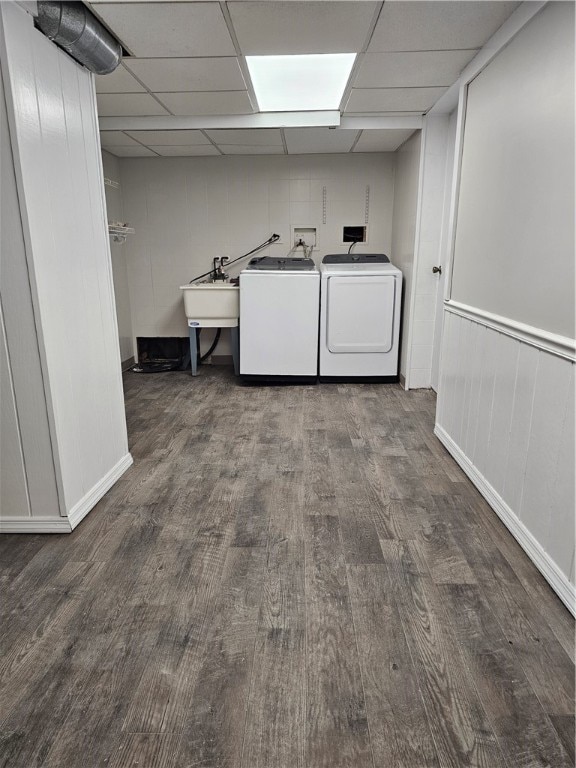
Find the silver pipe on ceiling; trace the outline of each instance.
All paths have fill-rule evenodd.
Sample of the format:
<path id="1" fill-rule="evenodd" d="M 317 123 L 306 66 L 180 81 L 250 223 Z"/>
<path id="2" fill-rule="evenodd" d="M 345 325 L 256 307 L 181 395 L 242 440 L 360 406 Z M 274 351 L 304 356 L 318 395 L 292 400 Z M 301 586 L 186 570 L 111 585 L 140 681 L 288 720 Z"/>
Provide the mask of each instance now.
<path id="1" fill-rule="evenodd" d="M 122 46 L 95 16 L 80 2 L 59 2 L 44 0 L 38 0 L 38 12 L 36 25 L 44 34 L 89 70 L 100 75 L 109 74 L 117 68 L 122 58 Z"/>

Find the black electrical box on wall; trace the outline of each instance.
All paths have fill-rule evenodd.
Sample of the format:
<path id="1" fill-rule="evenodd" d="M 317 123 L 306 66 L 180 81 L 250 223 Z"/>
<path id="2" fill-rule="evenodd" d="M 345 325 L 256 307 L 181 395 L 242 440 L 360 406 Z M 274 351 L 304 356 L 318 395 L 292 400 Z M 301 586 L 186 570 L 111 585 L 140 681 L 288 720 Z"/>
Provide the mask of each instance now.
<path id="1" fill-rule="evenodd" d="M 360 242 L 366 242 L 366 226 L 343 226 L 343 243 Z"/>

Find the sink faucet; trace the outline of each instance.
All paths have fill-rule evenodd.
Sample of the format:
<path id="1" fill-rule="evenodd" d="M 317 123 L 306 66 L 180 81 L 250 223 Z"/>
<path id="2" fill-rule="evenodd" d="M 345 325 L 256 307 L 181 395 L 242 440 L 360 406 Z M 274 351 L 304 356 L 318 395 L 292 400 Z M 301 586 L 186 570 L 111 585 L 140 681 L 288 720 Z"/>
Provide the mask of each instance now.
<path id="1" fill-rule="evenodd" d="M 215 257 L 213 260 L 213 264 L 212 279 L 214 282 L 219 281 L 224 281 L 228 280 L 229 276 L 228 274 L 224 272 L 223 268 L 229 260 L 229 256 L 223 256 L 221 257 Z"/>

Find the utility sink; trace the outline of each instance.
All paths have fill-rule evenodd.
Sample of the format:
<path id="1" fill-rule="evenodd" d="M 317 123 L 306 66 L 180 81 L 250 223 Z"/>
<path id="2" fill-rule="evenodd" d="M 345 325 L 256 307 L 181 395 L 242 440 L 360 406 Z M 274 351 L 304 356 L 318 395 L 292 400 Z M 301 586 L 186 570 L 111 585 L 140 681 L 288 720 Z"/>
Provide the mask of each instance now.
<path id="1" fill-rule="evenodd" d="M 206 284 L 191 284 L 179 286 L 183 292 L 185 313 L 190 325 L 200 327 L 238 327 L 239 313 L 239 287 L 224 283 L 208 283 Z"/>

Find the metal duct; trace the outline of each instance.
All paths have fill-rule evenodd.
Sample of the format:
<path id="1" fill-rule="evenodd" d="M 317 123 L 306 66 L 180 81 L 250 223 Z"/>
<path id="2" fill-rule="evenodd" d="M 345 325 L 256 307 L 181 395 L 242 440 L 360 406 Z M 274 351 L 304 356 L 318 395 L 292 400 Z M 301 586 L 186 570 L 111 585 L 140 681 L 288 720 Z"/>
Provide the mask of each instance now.
<path id="1" fill-rule="evenodd" d="M 39 0 L 37 4 L 38 8 L 37 25 L 42 32 L 79 62 L 92 72 L 102 75 L 111 73 L 119 66 L 122 56 L 122 49 L 120 44 L 111 34 L 81 2 L 55 2 Z"/>

